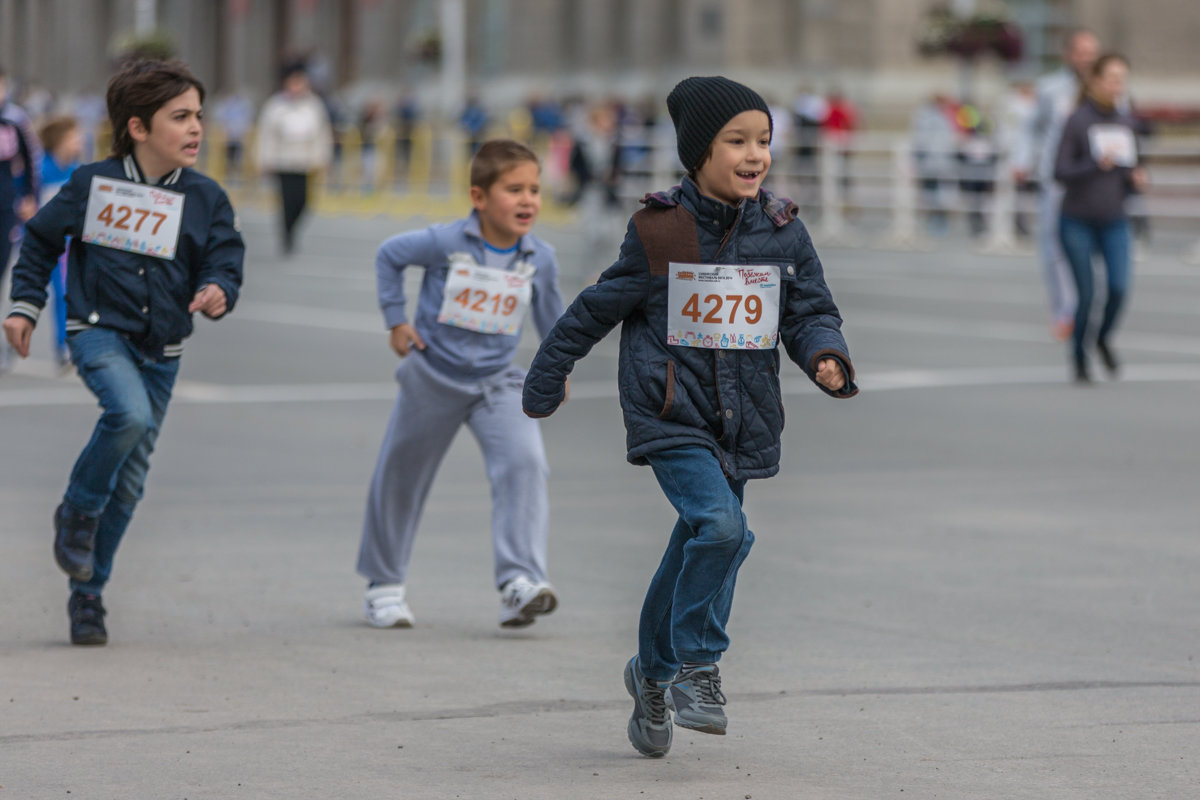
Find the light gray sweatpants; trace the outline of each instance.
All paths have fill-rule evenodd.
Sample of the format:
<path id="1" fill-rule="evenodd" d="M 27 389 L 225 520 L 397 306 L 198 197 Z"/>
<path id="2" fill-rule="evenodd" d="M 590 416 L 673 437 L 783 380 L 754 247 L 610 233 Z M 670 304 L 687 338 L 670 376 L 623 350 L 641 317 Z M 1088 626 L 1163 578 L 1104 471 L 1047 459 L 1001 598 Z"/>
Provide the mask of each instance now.
<path id="1" fill-rule="evenodd" d="M 1062 250 L 1059 235 L 1059 223 L 1064 189 L 1050 178 L 1046 178 L 1041 185 L 1038 198 L 1038 219 L 1037 236 L 1038 252 L 1048 293 L 1049 303 L 1054 320 L 1073 320 L 1077 303 L 1077 290 L 1071 268 Z"/>
<path id="2" fill-rule="evenodd" d="M 539 423 L 523 414 L 521 400 L 524 372 L 515 366 L 481 381 L 465 382 L 453 380 L 434 371 L 417 352 L 404 359 L 396 371 L 399 392 L 378 457 L 368 494 L 357 571 L 373 583 L 404 583 L 415 537 L 432 481 L 457 431 L 465 422 L 480 444 L 491 488 L 495 579 L 497 588 L 520 574 L 536 581 L 545 581 L 548 531 L 547 465 Z"/>

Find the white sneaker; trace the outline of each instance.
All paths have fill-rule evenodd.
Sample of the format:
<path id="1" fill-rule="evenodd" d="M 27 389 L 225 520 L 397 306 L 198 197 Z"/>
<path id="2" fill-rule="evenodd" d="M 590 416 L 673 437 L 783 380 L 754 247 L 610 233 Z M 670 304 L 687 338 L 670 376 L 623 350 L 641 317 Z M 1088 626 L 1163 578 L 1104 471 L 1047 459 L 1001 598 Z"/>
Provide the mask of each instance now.
<path id="1" fill-rule="evenodd" d="M 381 628 L 397 627 L 410 628 L 414 623 L 414 617 L 405 600 L 405 586 L 401 584 L 381 584 L 370 588 L 366 591 L 364 599 L 364 610 L 366 619 L 371 626 Z"/>
<path id="2" fill-rule="evenodd" d="M 499 624 L 503 627 L 522 627 L 532 624 L 538 615 L 549 614 L 556 608 L 558 600 L 553 588 L 548 582 L 534 582 L 524 576 L 518 576 L 509 581 L 502 590 L 500 605 Z"/>

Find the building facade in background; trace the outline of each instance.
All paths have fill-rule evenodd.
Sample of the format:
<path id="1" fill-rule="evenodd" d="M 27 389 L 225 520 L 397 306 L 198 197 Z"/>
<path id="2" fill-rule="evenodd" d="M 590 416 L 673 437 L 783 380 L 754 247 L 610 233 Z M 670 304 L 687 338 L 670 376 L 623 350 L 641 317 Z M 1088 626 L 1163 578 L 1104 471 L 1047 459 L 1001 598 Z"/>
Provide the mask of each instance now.
<path id="1" fill-rule="evenodd" d="M 301 54 L 312 56 L 316 82 L 353 105 L 368 97 L 393 98 L 406 91 L 418 95 L 425 107 L 449 110 L 467 94 L 480 93 L 492 104 L 514 104 L 533 93 L 548 95 L 621 93 L 628 97 L 661 96 L 683 75 L 721 72 L 746 81 L 783 102 L 802 88 L 843 90 L 870 116 L 903 115 L 931 91 L 972 92 L 984 101 L 1014 78 L 1034 75 L 1053 65 L 1062 31 L 1079 24 L 1095 30 L 1107 47 L 1129 55 L 1141 98 L 1199 104 L 1195 82 L 1200 15 L 1193 0 L 1010 0 L 1001 4 L 1022 29 L 1026 53 L 1018 64 L 1005 67 L 988 58 L 969 68 L 951 58 L 922 58 L 914 44 L 932 0 L 0 0 L 0 60 L 14 80 L 34 83 L 63 98 L 102 90 L 114 54 L 140 30 L 163 32 L 215 94 L 239 89 L 259 102 L 275 88 L 280 61 Z M 982 6 L 989 0 L 941 0 L 959 10 Z"/>

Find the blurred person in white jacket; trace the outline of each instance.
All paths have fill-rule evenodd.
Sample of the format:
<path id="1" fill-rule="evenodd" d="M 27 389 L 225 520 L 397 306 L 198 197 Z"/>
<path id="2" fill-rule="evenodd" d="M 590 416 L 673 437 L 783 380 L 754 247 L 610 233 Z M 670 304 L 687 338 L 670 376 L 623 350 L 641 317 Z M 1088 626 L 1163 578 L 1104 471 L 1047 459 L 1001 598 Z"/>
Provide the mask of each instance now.
<path id="1" fill-rule="evenodd" d="M 282 214 L 283 252 L 289 255 L 295 246 L 295 229 L 307 205 L 308 181 L 313 174 L 327 168 L 332 158 L 333 138 L 328 111 L 320 97 L 312 91 L 305 66 L 301 63 L 293 63 L 284 68 L 282 90 L 269 98 L 264 105 L 259 118 L 257 144 L 257 162 L 260 172 L 276 174 L 279 183 Z"/>
<path id="2" fill-rule="evenodd" d="M 1083 81 L 1081 77 L 1089 72 L 1099 53 L 1099 42 L 1094 34 L 1084 29 L 1076 29 L 1069 32 L 1063 39 L 1063 67 L 1038 79 L 1035 86 L 1036 106 L 1022 135 L 1016 138 L 1012 160 L 1015 180 L 1018 186 L 1032 177 L 1037 180 L 1039 193 L 1037 238 L 1039 254 L 1047 286 L 1052 317 L 1051 328 L 1055 339 L 1064 340 L 1070 337 L 1074 320 L 1077 296 L 1071 271 L 1058 240 L 1058 225 L 1063 189 L 1054 179 L 1054 163 L 1065 122 L 1079 102 Z"/>

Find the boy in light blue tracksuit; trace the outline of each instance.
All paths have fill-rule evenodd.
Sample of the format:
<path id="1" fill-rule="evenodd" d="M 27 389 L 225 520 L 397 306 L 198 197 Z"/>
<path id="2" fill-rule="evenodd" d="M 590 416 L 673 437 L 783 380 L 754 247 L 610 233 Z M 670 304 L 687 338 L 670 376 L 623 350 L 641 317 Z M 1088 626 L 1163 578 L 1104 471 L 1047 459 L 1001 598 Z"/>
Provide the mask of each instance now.
<path id="1" fill-rule="evenodd" d="M 548 332 L 563 309 L 553 249 L 530 233 L 540 207 L 540 167 L 536 155 L 525 146 L 505 139 L 482 144 L 471 164 L 472 214 L 456 222 L 401 234 L 384 242 L 375 258 L 379 299 L 394 351 L 404 359 L 396 371 L 399 392 L 370 485 L 357 568 L 369 582 L 364 601 L 366 619 L 374 627 L 410 627 L 414 620 L 406 600 L 407 571 L 416 532 L 433 478 L 458 429 L 465 423 L 480 443 L 492 488 L 492 528 L 496 585 L 501 591 L 500 625 L 521 628 L 555 609 L 558 600 L 545 572 L 548 531 L 547 467 L 539 424 L 522 413 L 520 396 L 525 372 L 512 364 L 525 315 L 531 314 L 540 334 Z M 403 275 L 409 264 L 425 268 L 414 316 L 408 317 Z"/>

